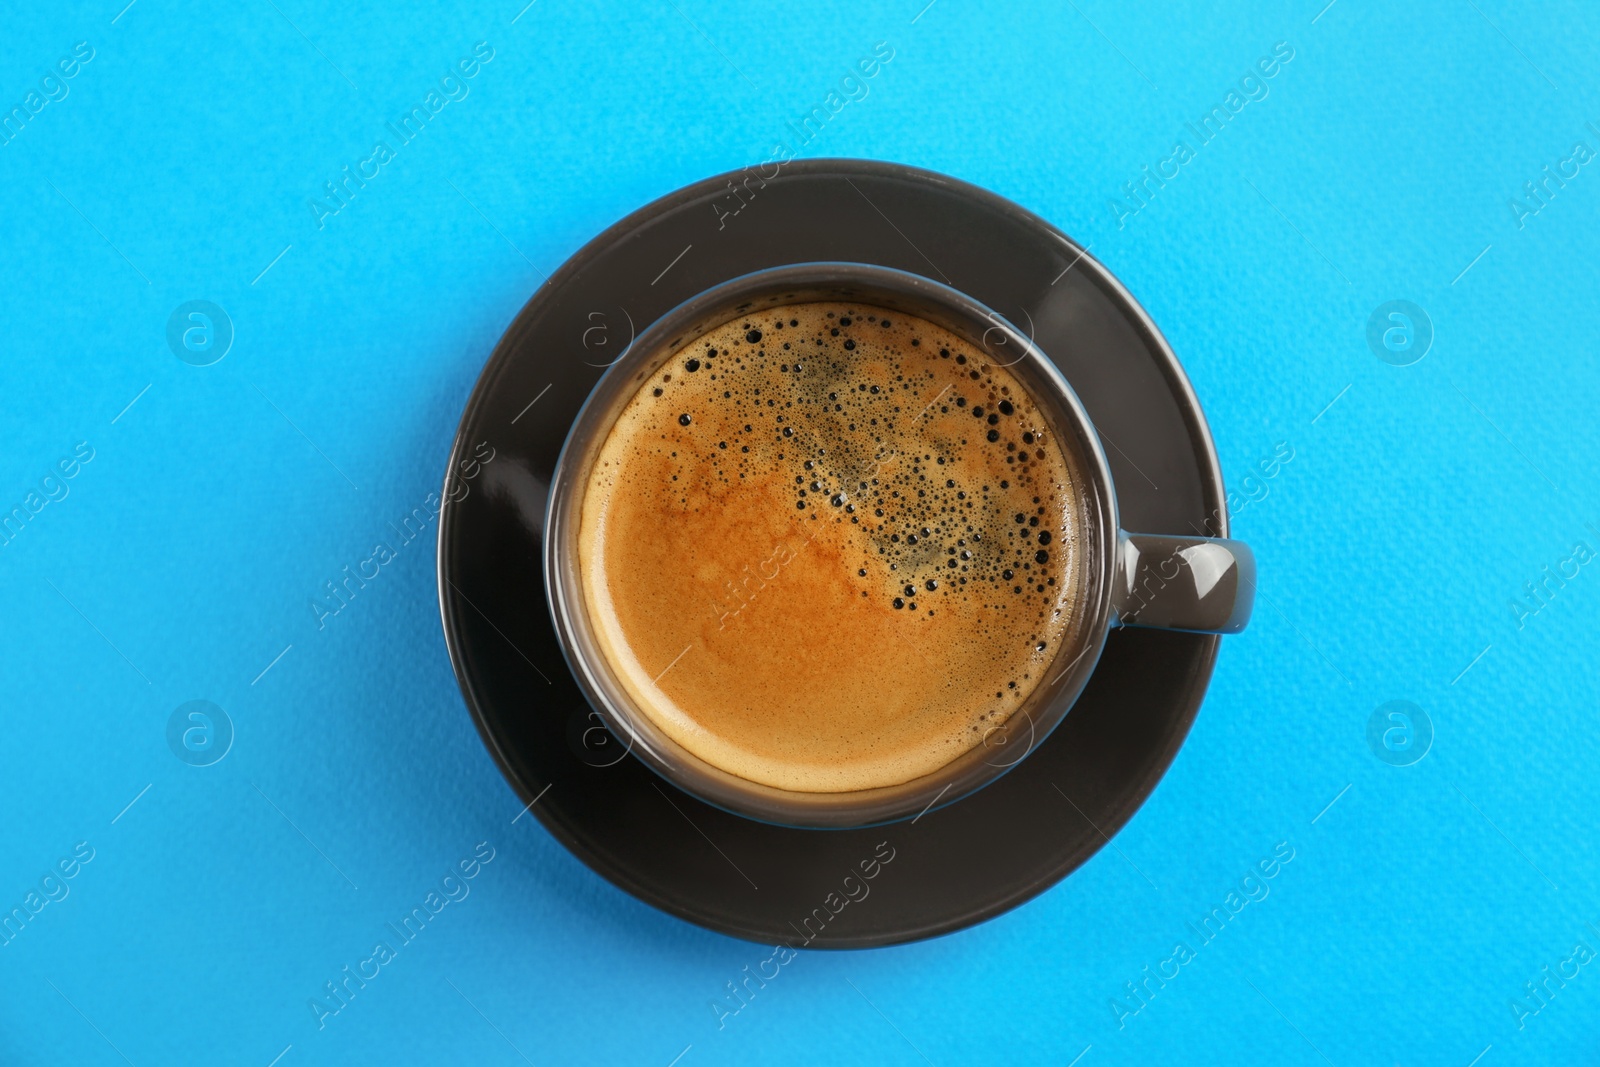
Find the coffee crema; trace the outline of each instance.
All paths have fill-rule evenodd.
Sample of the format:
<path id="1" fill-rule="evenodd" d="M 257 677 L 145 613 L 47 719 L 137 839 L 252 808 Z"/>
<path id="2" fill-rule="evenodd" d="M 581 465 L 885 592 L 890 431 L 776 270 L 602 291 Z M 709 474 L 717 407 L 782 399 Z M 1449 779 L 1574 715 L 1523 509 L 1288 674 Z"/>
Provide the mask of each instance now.
<path id="1" fill-rule="evenodd" d="M 928 321 L 870 306 L 829 302 L 776 307 L 728 321 L 679 350 L 647 378 L 622 411 L 591 466 L 582 501 L 577 566 L 600 649 L 638 708 L 670 738 L 707 763 L 752 782 L 803 792 L 840 792 L 896 785 L 933 772 L 974 747 L 1025 702 L 1073 628 L 1081 568 L 1083 512 L 1067 455 L 1027 390 L 981 350 Z"/>

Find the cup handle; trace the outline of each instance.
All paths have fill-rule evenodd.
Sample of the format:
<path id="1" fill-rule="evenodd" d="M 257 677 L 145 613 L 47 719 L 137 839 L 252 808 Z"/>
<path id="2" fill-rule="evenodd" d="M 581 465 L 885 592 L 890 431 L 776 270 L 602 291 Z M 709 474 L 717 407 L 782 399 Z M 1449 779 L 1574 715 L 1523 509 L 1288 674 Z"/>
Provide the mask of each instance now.
<path id="1" fill-rule="evenodd" d="M 1123 533 L 1119 535 L 1112 604 L 1117 625 L 1223 634 L 1236 633 L 1245 628 L 1252 610 L 1256 584 L 1255 556 L 1244 542 L 1228 539 Z"/>

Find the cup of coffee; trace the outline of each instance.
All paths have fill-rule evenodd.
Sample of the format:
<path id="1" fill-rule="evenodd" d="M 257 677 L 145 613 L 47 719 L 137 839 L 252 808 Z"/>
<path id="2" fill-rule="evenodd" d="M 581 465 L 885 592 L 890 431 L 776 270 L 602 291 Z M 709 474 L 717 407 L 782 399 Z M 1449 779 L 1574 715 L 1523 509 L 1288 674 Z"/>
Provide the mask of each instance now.
<path id="1" fill-rule="evenodd" d="M 590 702 L 625 748 L 668 781 L 717 807 L 767 822 L 814 828 L 865 826 L 914 816 L 972 793 L 1018 764 L 1066 715 L 1089 679 L 1111 628 L 1130 625 L 1229 634 L 1245 627 L 1254 595 L 1254 557 L 1236 540 L 1122 532 L 1111 473 L 1085 409 L 1050 359 L 1008 321 L 958 290 L 911 273 L 858 263 L 808 263 L 763 270 L 719 285 L 674 308 L 640 334 L 597 384 L 572 426 L 551 480 L 544 543 L 546 593 L 564 655 Z"/>

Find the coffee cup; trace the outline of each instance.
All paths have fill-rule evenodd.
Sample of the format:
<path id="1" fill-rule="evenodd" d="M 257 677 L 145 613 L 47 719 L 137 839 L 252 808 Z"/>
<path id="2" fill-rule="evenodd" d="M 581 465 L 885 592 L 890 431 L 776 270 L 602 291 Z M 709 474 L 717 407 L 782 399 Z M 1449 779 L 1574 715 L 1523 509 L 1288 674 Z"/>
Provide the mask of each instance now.
<path id="1" fill-rule="evenodd" d="M 1238 540 L 1122 531 L 1113 476 L 1088 413 L 1050 358 L 1011 322 L 957 289 L 908 272 L 859 263 L 805 263 L 762 270 L 715 286 L 662 315 L 604 373 L 573 423 L 551 479 L 543 544 L 546 596 L 564 656 L 589 702 L 625 750 L 667 781 L 714 806 L 761 821 L 806 828 L 859 827 L 914 817 L 973 793 L 1015 767 L 1062 721 L 1089 680 L 1111 630 L 1129 626 L 1234 634 L 1247 624 L 1255 586 L 1253 555 Z M 756 560 L 740 587 L 726 583 L 737 599 L 706 606 L 668 594 L 714 587 L 737 553 Z M 697 423 L 689 409 L 661 428 L 648 420 L 680 395 L 727 409 Z M 739 536 L 752 530 L 796 530 L 801 545 L 751 553 Z M 742 646 L 728 633 L 746 607 L 766 620 Z M 674 512 L 612 507 L 626 494 L 673 501 Z M 780 523 L 772 499 L 793 475 L 794 510 Z M 668 486 L 688 462 L 709 487 Z M 870 373 L 850 366 L 855 352 L 877 352 Z M 646 613 L 628 613 L 633 595 L 655 597 Z M 783 565 L 804 551 L 806 563 L 786 578 Z M 931 725 L 920 729 L 918 700 L 925 700 Z M 689 546 L 674 557 L 655 543 Z M 795 691 L 782 687 L 792 665 Z"/>

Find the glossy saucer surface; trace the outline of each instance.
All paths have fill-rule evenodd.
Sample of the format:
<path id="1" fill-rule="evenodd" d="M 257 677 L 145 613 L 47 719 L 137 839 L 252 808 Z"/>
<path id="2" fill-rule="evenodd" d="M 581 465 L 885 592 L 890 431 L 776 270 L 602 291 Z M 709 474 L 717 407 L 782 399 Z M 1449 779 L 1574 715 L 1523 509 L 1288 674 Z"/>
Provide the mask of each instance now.
<path id="1" fill-rule="evenodd" d="M 447 645 L 469 709 L 504 774 L 546 827 L 592 869 L 642 900 L 704 927 L 752 940 L 834 948 L 882 946 L 945 933 L 983 921 L 1042 892 L 1092 856 L 1150 794 L 1188 732 L 1210 677 L 1219 637 L 1172 632 L 1114 630 L 1084 694 L 1060 726 L 1006 776 L 969 798 L 906 822 L 860 830 L 800 830 L 757 823 L 711 807 L 671 786 L 624 752 L 600 725 L 566 667 L 546 608 L 540 546 L 549 478 L 571 422 L 605 367 L 657 316 L 717 283 L 769 266 L 827 260 L 875 263 L 921 274 L 961 289 L 1031 333 L 1072 385 L 1103 437 L 1125 529 L 1192 534 L 1225 510 L 1221 479 L 1208 431 L 1183 372 L 1160 336 L 1116 281 L 1066 236 L 1016 205 L 949 177 L 895 165 L 843 160 L 793 162 L 768 181 L 755 169 L 705 180 L 650 204 L 589 242 L 540 289 L 501 338 L 469 401 L 453 448 L 451 469 L 485 442 L 496 451 L 467 496 L 445 508 L 439 533 L 439 583 Z"/>

